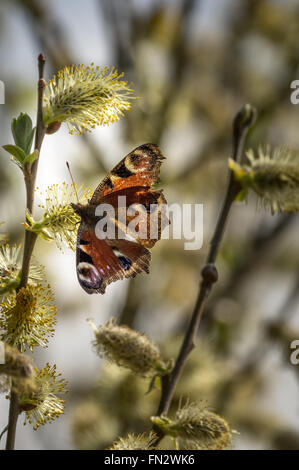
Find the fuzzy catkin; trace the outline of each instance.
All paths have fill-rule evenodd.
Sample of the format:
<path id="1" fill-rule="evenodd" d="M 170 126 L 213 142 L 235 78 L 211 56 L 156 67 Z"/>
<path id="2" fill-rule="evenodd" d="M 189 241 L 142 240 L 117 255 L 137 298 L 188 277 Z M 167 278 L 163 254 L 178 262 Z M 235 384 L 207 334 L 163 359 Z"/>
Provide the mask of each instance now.
<path id="1" fill-rule="evenodd" d="M 44 125 L 48 128 L 50 133 L 58 127 L 60 122 L 66 122 L 69 128 L 69 133 L 81 134 L 84 130 L 89 131 L 97 125 L 106 125 L 118 121 L 125 111 L 130 109 L 133 91 L 130 86 L 126 81 L 121 80 L 123 74 L 119 74 L 117 70 L 113 68 L 110 71 L 108 67 L 101 69 L 92 63 L 90 67 L 84 65 L 65 67 L 61 70 L 50 80 L 45 89 Z"/>
<path id="2" fill-rule="evenodd" d="M 128 368 L 137 375 L 145 377 L 151 377 L 167 368 L 160 355 L 159 349 L 143 334 L 133 330 L 126 326 L 116 324 L 114 319 L 110 319 L 106 324 L 95 329 L 96 340 L 92 343 L 100 356 L 104 356 L 109 360 L 117 364 L 118 366 Z"/>
<path id="3" fill-rule="evenodd" d="M 155 448 L 154 443 L 156 439 L 156 435 L 152 432 L 148 434 L 142 434 L 138 435 L 132 434 L 128 434 L 128 436 L 124 438 L 120 438 L 111 445 L 107 450 L 151 450 Z"/>
<path id="4" fill-rule="evenodd" d="M 274 148 L 272 151 L 269 146 L 264 147 L 260 147 L 255 154 L 252 149 L 247 152 L 248 164 L 239 165 L 231 159 L 229 165 L 234 174 L 236 180 L 239 182 L 245 193 L 251 188 L 259 197 L 259 203 L 266 208 L 270 208 L 272 213 L 283 211 L 284 212 L 297 212 L 299 209 L 299 154 L 286 148 Z"/>
<path id="5" fill-rule="evenodd" d="M 164 434 L 168 435 L 176 439 L 178 438 L 180 443 L 180 447 L 187 449 L 223 450 L 229 447 L 231 443 L 231 431 L 227 422 L 220 416 L 212 412 L 205 408 L 200 407 L 197 403 L 187 404 L 178 410 L 173 420 L 165 416 L 156 417 L 152 417 L 152 421 L 162 430 Z"/>

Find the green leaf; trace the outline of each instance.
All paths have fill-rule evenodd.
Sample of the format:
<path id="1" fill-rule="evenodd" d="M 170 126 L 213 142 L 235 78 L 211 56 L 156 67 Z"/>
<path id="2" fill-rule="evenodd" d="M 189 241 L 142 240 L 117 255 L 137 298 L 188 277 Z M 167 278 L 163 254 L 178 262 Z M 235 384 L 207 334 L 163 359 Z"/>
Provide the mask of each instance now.
<path id="1" fill-rule="evenodd" d="M 161 376 L 156 376 L 155 381 L 155 387 L 160 390 L 162 390 L 162 381 Z"/>
<path id="2" fill-rule="evenodd" d="M 26 210 L 26 214 L 25 219 L 26 217 L 26 222 L 23 224 L 26 230 L 30 231 L 35 233 L 45 240 L 49 241 L 53 240 L 53 238 L 49 233 L 45 227 L 46 223 L 47 223 L 46 219 L 42 219 L 41 221 L 37 222 L 35 221 L 33 217 L 28 210 Z"/>
<path id="3" fill-rule="evenodd" d="M 155 375 L 151 380 L 147 391 L 146 394 L 149 394 L 153 389 L 158 388 L 160 391 L 162 388 L 162 383 L 161 376 L 157 375 Z"/>
<path id="4" fill-rule="evenodd" d="M 26 156 L 25 152 L 21 148 L 16 145 L 4 145 L 3 147 L 7 152 L 11 154 L 12 158 L 12 162 L 13 161 L 22 169 L 23 169 L 26 157 Z"/>
<path id="5" fill-rule="evenodd" d="M 21 113 L 18 118 L 14 118 L 12 122 L 12 133 L 14 138 L 15 144 L 19 147 L 24 151 L 26 155 L 30 154 L 34 135 L 35 130 L 32 126 L 32 122 L 30 117 L 25 113 Z"/>
<path id="6" fill-rule="evenodd" d="M 248 190 L 249 189 L 245 188 L 243 189 L 236 195 L 235 200 L 237 202 L 241 202 L 245 200 L 247 196 L 248 192 Z"/>
<path id="7" fill-rule="evenodd" d="M 11 280 L 5 285 L 0 286 L 0 295 L 4 295 L 5 294 L 13 291 L 17 289 L 19 285 L 20 281 L 20 280 L 18 277 L 17 279 Z"/>
<path id="8" fill-rule="evenodd" d="M 25 159 L 25 163 L 29 163 L 28 164 L 32 165 L 33 162 L 37 159 L 39 155 L 39 151 L 37 149 L 29 155 L 28 154 L 26 158 Z"/>

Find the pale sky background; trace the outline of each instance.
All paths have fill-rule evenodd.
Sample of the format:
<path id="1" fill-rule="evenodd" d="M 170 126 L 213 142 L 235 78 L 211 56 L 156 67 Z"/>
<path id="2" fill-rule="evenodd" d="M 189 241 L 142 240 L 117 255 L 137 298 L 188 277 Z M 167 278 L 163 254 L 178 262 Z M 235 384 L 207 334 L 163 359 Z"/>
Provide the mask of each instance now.
<path id="1" fill-rule="evenodd" d="M 55 336 L 49 341 L 49 348 L 45 350 L 39 349 L 34 356 L 38 365 L 43 366 L 47 361 L 57 364 L 57 368 L 69 382 L 69 389 L 78 381 L 93 383 L 94 376 L 99 364 L 99 360 L 92 350 L 90 343 L 93 337 L 90 327 L 85 320 L 89 317 L 94 317 L 97 323 L 102 323 L 117 310 L 119 305 L 125 301 L 127 281 L 111 285 L 104 296 L 97 295 L 89 296 L 77 285 L 76 298 L 76 308 L 73 315 L 69 314 L 64 316 L 62 321 L 59 316 Z M 94 0 L 48 0 L 44 2 L 50 6 L 54 16 L 64 25 L 67 43 L 75 59 L 80 63 L 88 64 L 92 62 L 101 66 L 114 64 L 109 45 L 109 36 L 100 18 L 99 10 Z M 6 84 L 6 93 L 13 94 L 19 82 L 31 85 L 37 76 L 36 58 L 40 51 L 34 43 L 24 16 L 14 4 L 5 3 L 5 9 L 0 1 L 0 27 L 4 29 L 0 46 L 0 79 Z M 86 150 L 84 149 L 85 161 L 80 161 L 83 145 L 79 137 L 69 136 L 66 126 L 58 133 L 45 139 L 39 164 L 38 185 L 41 190 L 52 184 L 70 180 L 64 162 L 69 161 L 71 165 L 76 161 L 83 167 L 89 163 Z M 63 253 L 52 247 L 45 251 L 40 249 L 41 261 L 45 266 L 59 307 L 71 302 L 74 295 L 74 287 L 77 283 L 75 264 L 75 254 L 66 248 Z M 35 433 L 29 425 L 22 429 L 22 416 L 19 421 L 16 445 L 18 449 L 62 449 L 73 448 L 70 435 L 69 424 L 68 405 L 66 405 L 66 414 L 51 424 L 46 425 Z M 221 34 L 228 9 L 235 7 L 238 2 L 234 0 L 205 0 L 202 5 L 200 18 L 195 15 L 190 26 L 190 34 L 197 36 L 211 34 Z M 98 128 L 93 132 L 92 137 L 100 147 L 106 157 L 107 166 L 111 167 L 121 159 L 129 149 L 122 140 L 122 122 L 106 128 Z M 11 169 L 15 180 L 20 186 L 19 196 L 7 197 L 1 204 L 1 220 L 6 220 L 8 232 L 12 213 L 17 220 L 22 220 L 24 208 L 24 192 L 22 176 L 18 168 L 12 165 Z M 296 398 L 297 389 L 292 374 L 285 372 L 284 379 L 286 386 L 284 398 L 284 409 L 288 420 L 296 422 L 293 404 Z M 169 137 L 169 141 L 165 142 L 166 154 L 170 153 L 172 157 L 170 165 L 178 163 L 181 147 Z M 1 104 L 0 115 L 1 124 L 0 135 L 8 135 L 12 116 Z M 0 396 L 0 431 L 7 424 L 8 408 L 8 400 Z M 151 7 L 152 0 L 134 0 L 134 4 L 137 8 L 146 10 Z M 282 398 L 276 394 L 275 382 L 273 385 L 273 402 L 280 408 Z M 19 109 L 27 112 L 35 120 L 36 107 L 32 101 L 30 109 Z M 198 145 L 197 141 L 190 144 L 188 129 L 181 145 Z M 243 436 L 243 447 L 258 446 Z M 280 285 L 278 296 L 284 297 L 284 288 Z M 81 183 L 79 175 L 74 174 L 77 184 Z M 95 174 L 94 188 L 99 182 Z"/>

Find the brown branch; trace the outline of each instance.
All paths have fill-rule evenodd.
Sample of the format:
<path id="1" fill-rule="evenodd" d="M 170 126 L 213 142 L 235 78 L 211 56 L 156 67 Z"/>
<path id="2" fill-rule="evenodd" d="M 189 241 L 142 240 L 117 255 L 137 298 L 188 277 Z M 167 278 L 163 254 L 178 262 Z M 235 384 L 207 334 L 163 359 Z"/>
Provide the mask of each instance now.
<path id="1" fill-rule="evenodd" d="M 35 150 L 40 151 L 45 133 L 45 129 L 43 123 L 42 106 L 45 83 L 43 77 L 45 58 L 42 53 L 38 57 L 39 80 L 38 83 L 38 99 L 37 124 L 35 138 Z M 14 450 L 17 422 L 20 411 L 19 410 L 18 398 L 16 393 L 11 390 L 10 399 L 9 417 L 7 433 L 6 450 Z M 25 237 L 23 257 L 20 283 L 17 290 L 19 290 L 27 285 L 30 266 L 30 261 L 37 236 L 35 233 L 25 230 Z M 33 209 L 34 199 L 34 190 L 38 164 L 39 156 L 32 165 L 27 167 L 24 171 L 24 175 L 26 190 L 26 208 L 31 213 Z"/>
<path id="2" fill-rule="evenodd" d="M 160 403 L 158 408 L 157 415 L 166 414 L 169 410 L 176 386 L 180 378 L 188 356 L 194 347 L 195 339 L 206 301 L 213 284 L 217 281 L 218 277 L 217 270 L 214 264 L 217 256 L 231 206 L 236 196 L 240 189 L 239 185 L 235 180 L 230 170 L 228 186 L 226 194 L 216 226 L 207 258 L 206 263 L 201 273 L 202 279 L 197 298 L 190 322 L 173 369 L 170 374 L 164 377 L 162 383 L 162 391 Z M 245 140 L 249 127 L 254 123 L 256 115 L 256 110 L 249 105 L 245 105 L 237 114 L 234 120 L 233 127 L 233 147 L 232 158 L 236 161 L 240 161 L 243 153 Z M 163 436 L 162 432 L 159 428 L 155 427 L 159 442 Z"/>
<path id="3" fill-rule="evenodd" d="M 278 220 L 272 228 L 266 231 L 264 224 L 261 225 L 256 232 L 252 240 L 246 240 L 246 252 L 238 262 L 234 268 L 228 280 L 218 289 L 216 294 L 207 307 L 206 312 L 202 326 L 204 329 L 205 333 L 215 326 L 213 312 L 217 304 L 218 300 L 224 297 L 229 298 L 236 295 L 248 277 L 257 269 L 265 264 L 273 246 L 282 235 L 288 230 L 295 218 L 295 214 L 291 213 L 281 215 Z"/>
<path id="4" fill-rule="evenodd" d="M 45 88 L 45 82 L 43 78 L 43 73 L 45 61 L 44 55 L 40 54 L 38 58 L 39 77 L 38 86 L 38 98 L 37 121 L 35 140 L 35 149 L 40 153 L 41 148 L 45 133 L 45 129 L 43 123 L 42 109 L 44 88 Z M 29 231 L 25 231 L 25 240 L 22 266 L 21 279 L 19 288 L 25 287 L 27 285 L 31 257 L 37 236 L 35 233 Z M 24 176 L 27 196 L 27 200 L 26 207 L 29 212 L 32 213 L 34 201 L 34 190 L 38 165 L 39 157 L 34 162 L 31 167 L 27 167 L 24 172 Z"/>

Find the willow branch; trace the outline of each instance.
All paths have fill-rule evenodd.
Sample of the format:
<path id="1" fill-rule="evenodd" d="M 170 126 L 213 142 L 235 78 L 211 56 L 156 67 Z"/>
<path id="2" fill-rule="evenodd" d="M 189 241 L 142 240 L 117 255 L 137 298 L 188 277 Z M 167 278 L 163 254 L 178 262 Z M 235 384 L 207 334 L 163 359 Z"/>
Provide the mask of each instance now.
<path id="1" fill-rule="evenodd" d="M 45 86 L 45 82 L 43 78 L 43 73 L 45 61 L 44 55 L 40 54 L 38 58 L 39 77 L 38 86 L 38 97 L 37 118 L 37 122 L 35 138 L 35 149 L 40 153 L 43 140 L 45 133 L 45 129 L 43 123 L 42 109 L 43 103 L 43 95 Z M 37 236 L 35 233 L 25 230 L 25 239 L 22 268 L 21 279 L 19 288 L 25 287 L 27 284 L 31 257 Z M 24 176 L 26 189 L 27 199 L 26 207 L 29 212 L 32 213 L 34 201 L 34 190 L 38 165 L 39 157 L 38 157 L 31 166 L 26 168 L 24 172 Z"/>
<path id="2" fill-rule="evenodd" d="M 227 219 L 233 202 L 240 189 L 239 185 L 234 178 L 232 171 L 230 171 L 228 184 L 225 198 L 218 218 L 207 259 L 201 273 L 202 278 L 197 298 L 186 333 L 174 366 L 170 374 L 164 377 L 162 383 L 162 391 L 160 403 L 158 408 L 157 415 L 166 414 L 170 407 L 176 386 L 180 378 L 187 359 L 195 344 L 195 339 L 204 309 L 206 301 L 213 285 L 218 280 L 218 274 L 214 263 L 216 259 L 224 232 Z M 250 126 L 254 123 L 256 115 L 256 110 L 249 105 L 245 105 L 237 114 L 233 123 L 233 140 L 232 157 L 235 161 L 239 162 L 243 154 L 246 135 Z M 158 441 L 164 436 L 159 428 L 154 428 L 158 436 Z"/>
<path id="3" fill-rule="evenodd" d="M 40 153 L 43 140 L 45 133 L 45 129 L 43 123 L 42 107 L 45 82 L 43 78 L 45 59 L 42 53 L 38 57 L 39 82 L 38 83 L 38 98 L 37 121 L 35 140 L 35 149 Z M 19 290 L 27 285 L 30 266 L 30 262 L 37 236 L 35 233 L 25 230 L 25 238 L 20 283 L 17 290 Z M 6 450 L 14 450 L 17 423 L 19 412 L 20 414 L 17 394 L 11 390 L 10 399 L 9 419 L 7 433 Z M 38 164 L 39 156 L 32 165 L 25 168 L 24 175 L 26 190 L 26 207 L 29 212 L 32 213 L 34 201 L 34 190 Z"/>

